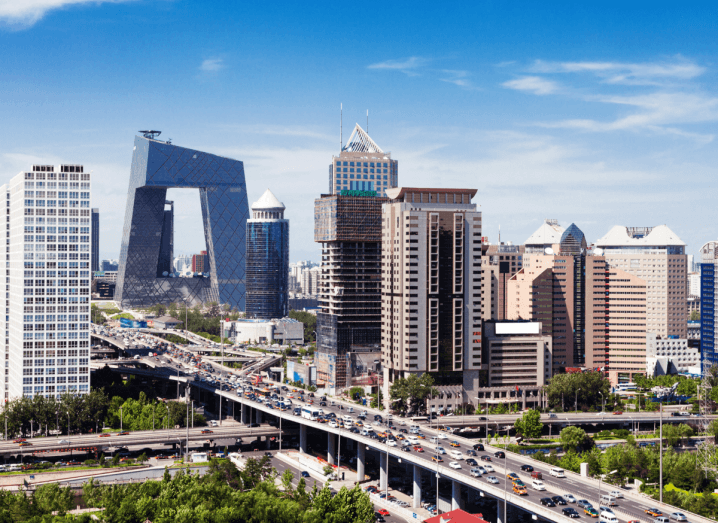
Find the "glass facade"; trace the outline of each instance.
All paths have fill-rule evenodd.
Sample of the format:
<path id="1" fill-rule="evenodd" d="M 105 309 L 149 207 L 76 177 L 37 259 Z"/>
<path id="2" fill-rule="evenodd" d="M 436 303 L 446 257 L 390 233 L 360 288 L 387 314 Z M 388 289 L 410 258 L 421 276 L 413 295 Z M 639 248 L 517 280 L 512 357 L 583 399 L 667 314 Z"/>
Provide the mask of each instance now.
<path id="1" fill-rule="evenodd" d="M 91 226 L 92 242 L 91 265 L 91 270 L 93 273 L 100 270 L 99 263 L 99 208 L 93 208 L 91 214 Z"/>
<path id="2" fill-rule="evenodd" d="M 213 301 L 228 305 L 245 311 L 245 234 L 248 209 L 243 162 L 136 136 L 134 146 L 115 298 L 127 307 L 143 307 L 155 304 L 188 301 L 191 305 Z M 199 188 L 210 276 L 191 278 L 157 277 L 162 251 L 162 233 L 165 228 L 165 213 L 166 193 L 168 188 Z"/>
<path id="3" fill-rule="evenodd" d="M 268 221 L 256 220 L 248 220 L 247 224 L 246 307 L 246 318 L 270 319 L 287 317 L 288 311 L 289 238 L 289 221 L 281 219 Z"/>

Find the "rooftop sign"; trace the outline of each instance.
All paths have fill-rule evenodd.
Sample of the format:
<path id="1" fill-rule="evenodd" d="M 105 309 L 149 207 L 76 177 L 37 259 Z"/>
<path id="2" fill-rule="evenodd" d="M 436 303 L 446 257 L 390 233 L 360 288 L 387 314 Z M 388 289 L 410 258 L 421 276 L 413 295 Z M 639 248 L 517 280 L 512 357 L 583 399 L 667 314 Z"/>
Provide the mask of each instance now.
<path id="1" fill-rule="evenodd" d="M 376 191 L 351 190 L 342 190 L 340 193 L 341 196 L 345 196 L 366 197 L 376 197 L 377 195 Z"/>

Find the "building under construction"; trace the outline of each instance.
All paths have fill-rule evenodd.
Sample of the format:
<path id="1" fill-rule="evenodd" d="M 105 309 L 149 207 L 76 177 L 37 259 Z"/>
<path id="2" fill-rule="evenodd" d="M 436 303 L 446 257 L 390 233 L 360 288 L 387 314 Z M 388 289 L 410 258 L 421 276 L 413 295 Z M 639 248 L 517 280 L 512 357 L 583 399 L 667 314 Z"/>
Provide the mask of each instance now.
<path id="1" fill-rule="evenodd" d="M 376 197 L 375 191 L 343 191 L 339 194 L 324 195 L 315 201 L 315 241 L 322 244 L 321 279 L 319 289 L 319 305 L 322 311 L 317 314 L 317 349 L 315 354 L 317 369 L 317 382 L 331 388 L 342 389 L 351 385 L 351 358 L 352 346 L 376 346 L 378 352 L 381 339 L 381 230 L 382 204 L 388 202 L 387 198 Z"/>

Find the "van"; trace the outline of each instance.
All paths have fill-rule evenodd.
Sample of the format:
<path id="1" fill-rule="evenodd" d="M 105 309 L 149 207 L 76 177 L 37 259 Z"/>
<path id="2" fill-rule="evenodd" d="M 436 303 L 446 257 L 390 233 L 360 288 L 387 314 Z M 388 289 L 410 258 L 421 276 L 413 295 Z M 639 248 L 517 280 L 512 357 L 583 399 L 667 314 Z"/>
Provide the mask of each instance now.
<path id="1" fill-rule="evenodd" d="M 419 445 L 419 439 L 415 436 L 407 436 L 406 439 L 410 444 L 415 445 Z"/>
<path id="2" fill-rule="evenodd" d="M 411 425 L 409 430 L 411 431 L 409 432 L 416 434 L 420 432 L 420 427 L 417 425 Z"/>
<path id="3" fill-rule="evenodd" d="M 617 504 L 616 500 L 613 496 L 605 494 L 600 496 L 600 503 L 609 506 L 617 506 Z"/>
<path id="4" fill-rule="evenodd" d="M 606 511 L 602 511 L 599 516 L 599 523 L 618 523 L 618 519 L 617 519 L 615 514 L 611 512 Z"/>
<path id="5" fill-rule="evenodd" d="M 660 516 L 655 519 L 654 518 L 654 523 L 670 523 L 669 517 L 665 516 Z"/>
<path id="6" fill-rule="evenodd" d="M 346 415 L 342 417 L 342 421 L 343 420 L 345 424 L 349 424 L 349 425 L 353 424 L 353 420 L 351 416 Z"/>
<path id="7" fill-rule="evenodd" d="M 437 444 L 438 444 L 440 440 L 439 439 L 438 437 L 433 437 L 430 439 L 430 443 Z"/>
<path id="8" fill-rule="evenodd" d="M 559 478 L 564 478 L 566 477 L 563 469 L 554 467 L 550 469 L 550 475 Z"/>
<path id="9" fill-rule="evenodd" d="M 542 480 L 542 473 L 538 471 L 534 471 L 532 472 L 531 473 L 531 477 L 534 479 Z"/>

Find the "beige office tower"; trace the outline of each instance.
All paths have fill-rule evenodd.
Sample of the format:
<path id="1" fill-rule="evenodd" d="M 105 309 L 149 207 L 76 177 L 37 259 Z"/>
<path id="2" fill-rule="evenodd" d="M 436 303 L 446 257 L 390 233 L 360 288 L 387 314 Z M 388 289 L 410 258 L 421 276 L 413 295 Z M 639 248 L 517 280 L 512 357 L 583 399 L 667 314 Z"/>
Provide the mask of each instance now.
<path id="1" fill-rule="evenodd" d="M 391 201 L 383 205 L 382 232 L 382 361 L 384 369 L 384 394 L 388 404 L 388 389 L 395 380 L 413 374 L 432 373 L 438 385 L 463 386 L 464 402 L 476 398 L 481 364 L 481 312 L 482 302 L 481 279 L 481 214 L 470 200 L 476 193 L 476 189 L 440 189 L 400 187 L 386 191 Z"/>
<path id="2" fill-rule="evenodd" d="M 484 320 L 506 320 L 507 298 L 507 283 L 512 276 L 521 269 L 523 264 L 524 246 L 501 243 L 497 245 L 488 244 L 484 237 L 482 247 L 482 278 L 483 296 L 482 315 Z"/>
<path id="3" fill-rule="evenodd" d="M 687 337 L 686 313 L 687 303 L 687 257 L 685 253 L 685 243 L 665 225 L 653 227 L 631 227 L 615 226 L 603 237 L 596 242 L 596 252 L 603 255 L 611 268 L 618 268 L 646 281 L 646 313 L 647 331 L 662 337 L 675 336 L 682 339 Z"/>

